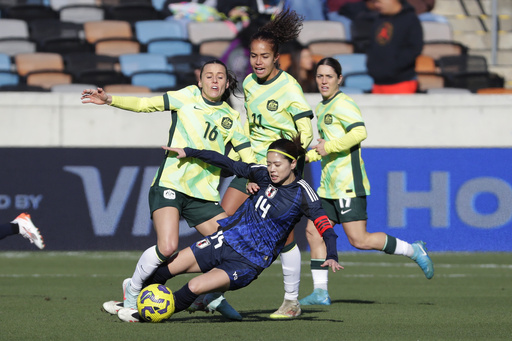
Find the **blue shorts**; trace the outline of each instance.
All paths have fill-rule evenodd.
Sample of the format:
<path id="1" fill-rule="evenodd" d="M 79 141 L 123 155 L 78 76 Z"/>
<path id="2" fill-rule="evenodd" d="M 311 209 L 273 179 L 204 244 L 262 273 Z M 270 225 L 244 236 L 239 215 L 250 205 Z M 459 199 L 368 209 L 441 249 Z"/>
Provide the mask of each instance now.
<path id="1" fill-rule="evenodd" d="M 239 254 L 228 244 L 224 240 L 223 232 L 219 231 L 214 234 L 206 237 L 191 246 L 192 251 L 201 270 L 204 273 L 214 268 L 222 269 L 227 273 L 230 279 L 230 286 L 229 290 L 236 290 L 244 287 L 248 285 L 257 278 L 264 268 L 257 266 Z"/>

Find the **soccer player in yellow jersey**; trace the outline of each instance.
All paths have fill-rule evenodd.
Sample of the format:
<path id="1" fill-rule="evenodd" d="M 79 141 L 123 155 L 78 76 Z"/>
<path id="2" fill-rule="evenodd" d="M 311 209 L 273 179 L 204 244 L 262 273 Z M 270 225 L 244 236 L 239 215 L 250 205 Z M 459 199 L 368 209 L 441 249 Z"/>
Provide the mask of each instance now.
<path id="1" fill-rule="evenodd" d="M 345 233 L 352 246 L 364 250 L 378 250 L 390 254 L 398 254 L 408 256 L 418 263 L 428 280 L 434 276 L 434 269 L 423 242 L 419 241 L 411 244 L 381 232 L 369 233 L 367 228 L 366 196 L 370 194 L 370 187 L 361 155 L 361 142 L 368 136 L 359 108 L 354 100 L 339 90 L 342 79 L 342 67 L 336 59 L 328 57 L 321 60 L 316 66 L 316 81 L 323 100 L 315 107 L 318 120 L 319 143 L 306 154 L 309 162 L 321 160 L 322 169 L 320 186 L 317 191 L 331 224 L 342 224 Z M 307 224 L 306 233 L 311 249 L 311 268 L 314 285 L 313 293 L 299 301 L 302 306 L 315 304 L 330 305 L 330 298 L 327 290 L 328 274 L 321 265 L 325 259 L 326 251 L 324 243 L 311 221 Z"/>
<path id="2" fill-rule="evenodd" d="M 205 236 L 216 232 L 218 227 L 217 220 L 228 217 L 219 204 L 220 196 L 217 189 L 220 177 L 220 169 L 199 160 L 191 159 L 180 160 L 166 155 L 156 174 L 149 193 L 149 200 L 151 215 L 157 236 L 157 245 L 151 247 L 144 252 L 138 262 L 133 276 L 123 282 L 124 302 L 111 301 L 105 302 L 103 309 L 115 315 L 121 309 L 136 309 L 136 298 L 146 280 L 162 262 L 166 261 L 177 251 L 179 236 L 179 220 L 181 216 L 200 233 Z M 168 147 L 194 146 L 192 148 L 211 150 L 224 154 L 226 150 L 226 144 L 231 143 L 244 162 L 256 162 L 256 160 L 248 139 L 245 135 L 238 113 L 229 106 L 225 101 L 236 87 L 238 82 L 232 77 L 223 63 L 215 59 L 203 64 L 198 85 L 189 86 L 177 91 L 170 91 L 163 95 L 147 98 L 108 95 L 102 88 L 83 90 L 82 103 L 106 104 L 122 109 L 139 112 L 171 111 L 171 127 L 169 133 Z M 224 316 L 234 319 L 241 319 L 240 315 L 230 307 L 222 296 L 213 298 L 208 296 L 208 309 L 220 311 Z"/>
<path id="3" fill-rule="evenodd" d="M 280 45 L 297 37 L 302 27 L 302 19 L 293 11 L 283 11 L 272 20 L 263 26 L 251 37 L 250 48 L 250 64 L 254 72 L 247 76 L 243 83 L 247 116 L 245 124 L 245 130 L 250 139 L 252 148 L 255 152 L 258 163 L 265 164 L 267 150 L 270 144 L 283 136 L 290 138 L 300 133 L 302 147 L 306 149 L 313 139 L 313 132 L 311 122 L 313 115 L 311 108 L 307 102 L 299 84 L 292 76 L 278 68 L 279 52 Z M 293 231 L 289 236 L 285 247 L 280 254 L 283 269 L 285 293 L 284 301 L 281 307 L 269 317 L 283 319 L 299 316 L 301 312 L 298 300 L 298 295 L 300 279 L 300 251 L 294 240 Z M 222 205 L 228 215 L 232 215 L 236 210 L 248 197 L 246 190 L 247 179 L 235 178 L 231 183 L 222 200 Z"/>

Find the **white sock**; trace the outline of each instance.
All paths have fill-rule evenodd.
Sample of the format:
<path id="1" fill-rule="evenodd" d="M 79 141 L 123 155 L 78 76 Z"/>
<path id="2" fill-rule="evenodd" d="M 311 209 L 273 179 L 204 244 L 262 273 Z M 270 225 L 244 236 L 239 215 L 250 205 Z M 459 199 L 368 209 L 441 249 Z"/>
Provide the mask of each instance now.
<path id="1" fill-rule="evenodd" d="M 296 244 L 292 249 L 286 252 L 280 254 L 280 258 L 282 263 L 282 267 L 284 280 L 284 286 L 285 294 L 284 299 L 289 300 L 297 300 L 298 298 L 300 281 L 301 267 L 301 257 L 300 250 Z"/>
<path id="2" fill-rule="evenodd" d="M 163 260 L 159 258 L 156 247 L 156 245 L 147 249 L 141 256 L 137 264 L 133 275 L 132 275 L 130 288 L 133 294 L 138 293 L 142 290 L 143 283 L 150 275 L 152 275 L 157 268 L 163 261 Z"/>
<path id="3" fill-rule="evenodd" d="M 396 248 L 394 254 L 399 255 L 404 255 L 410 258 L 413 255 L 414 251 L 411 244 L 408 243 L 397 238 L 396 239 Z"/>
<path id="4" fill-rule="evenodd" d="M 327 291 L 328 289 L 328 271 L 324 270 L 312 269 L 311 271 L 313 280 L 313 284 L 314 288 L 315 289 L 319 288 Z"/>

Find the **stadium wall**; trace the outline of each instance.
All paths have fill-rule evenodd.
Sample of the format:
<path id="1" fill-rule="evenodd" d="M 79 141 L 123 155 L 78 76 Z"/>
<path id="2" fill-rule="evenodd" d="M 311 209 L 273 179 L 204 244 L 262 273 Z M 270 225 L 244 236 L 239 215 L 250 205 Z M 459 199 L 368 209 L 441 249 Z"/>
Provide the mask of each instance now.
<path id="1" fill-rule="evenodd" d="M 510 119 L 512 96 L 500 95 L 413 95 L 403 96 L 353 95 L 361 108 L 368 131 L 368 139 L 363 142 L 363 156 L 372 187 L 372 193 L 368 198 L 368 231 L 382 231 L 408 241 L 423 239 L 431 251 L 512 251 L 512 127 Z M 147 205 L 147 190 L 164 153 L 158 148 L 167 141 L 169 115 L 165 113 L 137 114 L 113 108 L 81 104 L 79 94 L 4 93 L 0 98 L 0 175 L 0 221 L 8 221 L 22 211 L 29 211 L 44 235 L 48 250 L 142 250 L 155 242 Z M 0 250 L 31 249 L 22 238 L 9 238 L 0 242 Z M 180 226 L 182 236 L 180 246 L 184 247 L 198 238 L 198 234 L 183 222 Z M 316 162 L 306 170 L 306 178 L 317 186 L 320 169 Z M 341 229 L 337 226 L 339 251 L 353 251 Z M 303 234 L 304 219 L 296 235 L 302 250 L 308 248 Z M 314 107 L 320 99 L 319 95 L 307 94 L 308 101 Z M 243 103 L 235 101 L 233 105 L 243 113 Z"/>

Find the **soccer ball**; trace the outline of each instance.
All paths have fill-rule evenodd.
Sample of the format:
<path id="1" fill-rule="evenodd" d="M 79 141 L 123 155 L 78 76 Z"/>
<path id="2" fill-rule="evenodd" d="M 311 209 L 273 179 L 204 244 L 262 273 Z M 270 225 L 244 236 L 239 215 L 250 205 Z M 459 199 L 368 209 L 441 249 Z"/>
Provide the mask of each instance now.
<path id="1" fill-rule="evenodd" d="M 172 291 L 164 285 L 156 284 L 151 284 L 143 289 L 139 294 L 137 300 L 137 307 L 141 319 L 148 322 L 158 322 L 170 318 L 175 310 L 174 299 Z"/>

